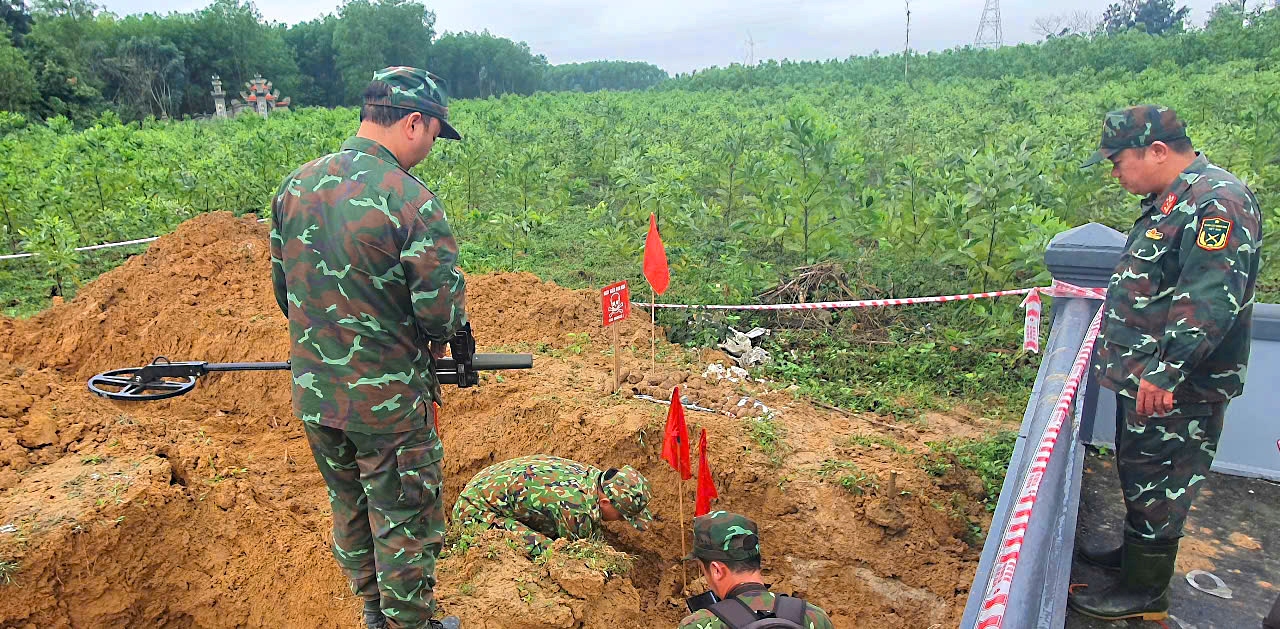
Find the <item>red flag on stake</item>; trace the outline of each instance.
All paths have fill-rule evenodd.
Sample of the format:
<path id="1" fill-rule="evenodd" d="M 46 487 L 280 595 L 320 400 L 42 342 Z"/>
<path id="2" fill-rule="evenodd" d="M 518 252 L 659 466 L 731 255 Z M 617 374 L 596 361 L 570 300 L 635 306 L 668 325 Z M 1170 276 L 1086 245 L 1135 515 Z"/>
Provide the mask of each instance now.
<path id="1" fill-rule="evenodd" d="M 656 218 L 651 212 L 650 227 L 646 240 L 643 262 L 643 273 L 655 292 L 660 295 L 667 290 L 669 283 L 669 274 L 667 258 L 656 224 Z"/>
<path id="2" fill-rule="evenodd" d="M 690 465 L 690 450 L 688 442 L 688 433 L 678 385 L 673 391 L 664 438 L 662 458 L 670 464 L 680 475 L 681 480 L 689 480 L 692 476 Z"/>
<path id="3" fill-rule="evenodd" d="M 709 512 L 712 499 L 717 498 L 718 494 L 712 476 L 707 456 L 707 435 L 704 427 L 700 432 L 699 447 L 699 467 L 694 516 L 695 518 L 704 515 Z"/>

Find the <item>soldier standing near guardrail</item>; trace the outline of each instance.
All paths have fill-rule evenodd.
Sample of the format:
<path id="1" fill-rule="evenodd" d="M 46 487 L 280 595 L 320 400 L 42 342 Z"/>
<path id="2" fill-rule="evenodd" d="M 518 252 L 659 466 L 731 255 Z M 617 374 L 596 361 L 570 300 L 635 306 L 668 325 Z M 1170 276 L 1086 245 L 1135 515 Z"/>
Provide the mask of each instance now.
<path id="1" fill-rule="evenodd" d="M 1193 499 L 1214 458 L 1229 401 L 1243 392 L 1251 333 L 1251 319 L 1261 240 L 1261 214 L 1255 195 L 1241 181 L 1193 149 L 1183 124 L 1169 108 L 1147 105 L 1111 112 L 1105 117 L 1100 149 L 1084 164 L 1085 168 L 1108 158 L 1113 164 L 1112 174 L 1129 193 L 1143 196 L 1141 213 L 1129 235 L 1125 253 L 1110 281 L 1094 368 L 1101 384 L 1117 392 L 1117 465 L 1127 511 L 1122 547 L 1108 550 L 1081 549 L 1083 560 L 1120 572 L 1119 580 L 1108 587 L 1092 586 L 1070 597 L 1070 607 L 1086 615 L 1104 619 L 1140 618 L 1154 621 L 1168 617 L 1169 589 L 1180 537 Z"/>
<path id="2" fill-rule="evenodd" d="M 377 72 L 365 92 L 359 131 L 336 152 L 305 164 L 284 179 L 272 204 L 271 258 L 276 299 L 289 321 L 293 411 L 302 421 L 316 462 L 328 488 L 333 517 L 333 554 L 364 602 L 364 620 L 369 629 L 458 627 L 456 617 L 435 622 L 435 566 L 443 541 L 445 514 L 440 501 L 442 445 L 434 429 L 432 402 L 441 398 L 431 359 L 443 357 L 447 342 L 465 322 L 464 278 L 455 265 L 458 249 L 439 200 L 407 170 L 427 157 L 436 138 L 461 139 L 447 120 L 447 97 L 442 80 L 424 70 L 393 66 Z"/>

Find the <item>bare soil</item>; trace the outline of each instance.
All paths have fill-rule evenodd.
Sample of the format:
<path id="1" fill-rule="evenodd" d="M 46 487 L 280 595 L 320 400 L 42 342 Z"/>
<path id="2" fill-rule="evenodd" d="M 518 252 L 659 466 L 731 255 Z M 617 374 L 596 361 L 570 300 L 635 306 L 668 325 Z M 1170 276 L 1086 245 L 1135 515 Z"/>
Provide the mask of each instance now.
<path id="1" fill-rule="evenodd" d="M 287 329 L 270 289 L 267 228 L 248 218 L 218 212 L 193 219 L 65 302 L 27 320 L 0 319 L 0 627 L 358 627 L 359 607 L 328 551 L 329 515 L 325 490 L 290 407 L 287 376 L 280 372 L 214 374 L 183 397 L 148 403 L 111 402 L 89 395 L 84 382 L 101 370 L 144 365 L 155 357 L 216 362 L 277 361 L 287 357 Z M 540 565 L 508 547 L 497 532 L 439 562 L 437 595 L 445 612 L 461 615 L 465 627 L 673 627 L 683 615 L 679 498 L 691 512 L 694 483 L 680 484 L 659 456 L 667 406 L 633 397 L 637 393 L 663 398 L 679 383 L 687 400 L 716 411 L 688 413 L 692 433 L 707 429 L 720 507 L 746 513 L 761 523 L 766 579 L 776 590 L 806 596 L 829 611 L 838 627 L 923 628 L 958 624 L 979 552 L 965 541 L 970 523 L 989 524 L 977 478 L 958 468 L 937 479 L 918 466 L 927 441 L 992 432 L 997 426 L 963 411 L 930 414 L 924 422 L 888 427 L 886 418 L 834 412 L 807 403 L 776 384 L 703 379 L 704 369 L 724 355 L 661 344 L 657 369 L 650 368 L 648 324 L 638 316 L 620 325 L 628 382 L 621 394 L 610 391 L 610 339 L 601 326 L 598 291 L 566 289 L 526 273 L 468 277 L 469 311 L 481 351 L 536 351 L 534 370 L 487 375 L 479 387 L 449 390 L 440 428 L 445 446 L 446 500 L 450 501 L 473 474 L 496 460 L 545 452 L 603 466 L 632 464 L 653 482 L 656 522 L 646 533 L 611 524 L 607 540 L 634 563 L 620 575 L 567 556 Z M 856 493 L 820 471 L 826 461 L 851 462 L 875 478 Z M 849 444 L 853 434 L 888 437 L 911 450 Z M 772 458 L 755 435 L 764 428 L 779 436 Z M 756 401 L 771 410 L 772 418 L 761 425 Z M 889 496 L 885 485 L 894 470 L 898 495 Z"/>

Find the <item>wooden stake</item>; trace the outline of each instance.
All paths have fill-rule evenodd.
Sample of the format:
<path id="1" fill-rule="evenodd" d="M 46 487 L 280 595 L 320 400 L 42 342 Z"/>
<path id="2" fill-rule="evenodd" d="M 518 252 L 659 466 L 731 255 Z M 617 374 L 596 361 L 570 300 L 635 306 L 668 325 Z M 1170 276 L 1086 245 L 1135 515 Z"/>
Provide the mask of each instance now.
<path id="1" fill-rule="evenodd" d="M 621 382 L 620 378 L 621 372 L 621 365 L 619 345 L 619 333 L 616 324 L 611 326 L 612 330 L 611 336 L 613 356 L 614 382 L 614 392 L 618 391 L 621 386 Z"/>
<path id="2" fill-rule="evenodd" d="M 896 487 L 897 479 L 897 471 L 890 470 L 890 474 L 888 488 L 889 497 L 890 501 L 896 501 L 898 491 Z"/>
<path id="3" fill-rule="evenodd" d="M 688 580 L 687 575 L 687 563 L 683 558 L 687 556 L 685 526 L 686 522 L 684 518 L 683 509 L 684 500 L 683 487 L 683 479 L 679 470 L 676 470 L 678 481 L 678 494 L 679 515 L 681 526 L 681 559 L 680 563 L 682 568 L 682 584 L 681 597 L 686 593 Z"/>
<path id="4" fill-rule="evenodd" d="M 651 372 L 656 372 L 656 298 L 656 293 L 651 285 L 651 290 L 652 302 L 654 305 L 651 309 L 651 337 L 652 361 Z"/>

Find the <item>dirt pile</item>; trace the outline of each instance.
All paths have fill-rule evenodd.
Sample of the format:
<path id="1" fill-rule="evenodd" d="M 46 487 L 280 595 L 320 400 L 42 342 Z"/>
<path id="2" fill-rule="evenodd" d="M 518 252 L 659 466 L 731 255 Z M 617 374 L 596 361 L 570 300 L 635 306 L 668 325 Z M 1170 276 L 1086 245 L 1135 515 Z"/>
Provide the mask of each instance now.
<path id="1" fill-rule="evenodd" d="M 352 627 L 358 618 L 359 601 L 350 597 L 328 550 L 328 503 L 299 425 L 290 415 L 288 377 L 278 372 L 211 374 L 186 396 L 150 403 L 118 403 L 94 398 L 84 388 L 86 378 L 104 370 L 145 364 L 160 354 L 173 360 L 278 361 L 287 356 L 287 329 L 271 292 L 266 227 L 221 212 L 198 217 L 64 302 L 29 320 L 0 322 L 0 626 Z M 478 388 L 445 390 L 448 404 L 441 419 L 448 503 L 475 472 L 498 460 L 541 451 L 599 465 L 634 464 L 654 485 L 655 524 L 645 533 L 610 524 L 608 542 L 631 557 L 629 571 L 608 574 L 571 555 L 565 565 L 532 563 L 493 538 L 439 562 L 441 605 L 473 627 L 673 627 L 683 614 L 677 483 L 659 456 L 666 406 L 637 398 L 679 383 L 706 412 L 689 412 L 693 432 L 706 428 L 722 507 L 745 512 L 761 523 L 767 579 L 777 590 L 806 595 L 829 611 L 839 626 L 926 627 L 958 623 L 978 554 L 964 540 L 971 520 L 983 521 L 980 482 L 957 471 L 938 480 L 921 471 L 915 454 L 925 441 L 991 429 L 961 415 L 930 415 L 926 424 L 884 427 L 865 418 L 822 410 L 761 383 L 707 372 L 717 354 L 663 346 L 657 370 L 649 368 L 648 325 L 639 316 L 622 324 L 623 362 L 632 373 L 622 395 L 609 393 L 612 359 L 599 314 L 598 292 L 568 290 L 524 273 L 468 277 L 469 313 L 482 351 L 535 351 L 535 370 L 486 375 Z M 897 470 L 895 496 L 885 488 L 892 470 Z M 692 502 L 691 482 L 682 499 Z"/>

